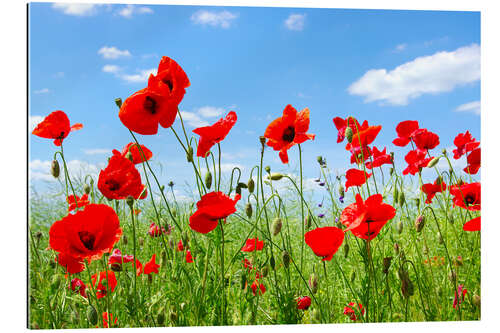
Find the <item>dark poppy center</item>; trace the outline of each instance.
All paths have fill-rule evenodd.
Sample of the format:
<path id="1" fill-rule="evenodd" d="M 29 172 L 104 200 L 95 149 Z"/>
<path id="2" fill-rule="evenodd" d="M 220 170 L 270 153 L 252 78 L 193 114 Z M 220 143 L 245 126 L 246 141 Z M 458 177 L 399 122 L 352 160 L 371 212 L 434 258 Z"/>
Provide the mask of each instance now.
<path id="1" fill-rule="evenodd" d="M 105 181 L 105 183 L 110 191 L 115 191 L 119 189 L 120 187 L 120 183 L 113 179 L 109 179 Z"/>
<path id="2" fill-rule="evenodd" d="M 475 199 L 474 195 L 470 194 L 467 194 L 465 198 L 465 202 L 469 205 L 474 203 L 475 201 Z"/>
<path id="3" fill-rule="evenodd" d="M 169 79 L 164 78 L 163 80 L 162 78 L 162 82 L 168 86 L 171 92 L 173 89 L 173 84 L 171 80 Z"/>
<path id="4" fill-rule="evenodd" d="M 79 232 L 78 233 L 79 237 L 84 246 L 89 250 L 93 250 L 95 240 L 95 236 L 87 231 L 81 231 Z"/>
<path id="5" fill-rule="evenodd" d="M 292 126 L 288 126 L 284 131 L 282 137 L 283 141 L 290 142 L 292 142 L 295 136 L 295 128 Z"/>
<path id="6" fill-rule="evenodd" d="M 157 103 L 152 97 L 148 96 L 147 96 L 144 101 L 143 105 L 144 109 L 154 115 L 158 111 L 156 110 L 157 106 Z"/>

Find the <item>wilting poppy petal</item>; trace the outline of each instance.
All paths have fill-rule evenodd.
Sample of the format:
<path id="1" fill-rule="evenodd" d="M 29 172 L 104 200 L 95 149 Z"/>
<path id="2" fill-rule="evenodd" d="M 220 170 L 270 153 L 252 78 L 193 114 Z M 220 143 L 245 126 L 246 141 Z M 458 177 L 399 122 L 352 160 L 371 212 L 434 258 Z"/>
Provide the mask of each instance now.
<path id="1" fill-rule="evenodd" d="M 463 225 L 463 230 L 466 231 L 480 231 L 481 229 L 481 216 L 474 218 L 467 222 Z"/>
<path id="2" fill-rule="evenodd" d="M 229 132 L 237 121 L 237 116 L 234 111 L 230 111 L 225 118 L 220 118 L 217 122 L 210 126 L 196 128 L 193 132 L 201 136 L 198 145 L 197 152 L 197 156 L 202 157 L 206 157 L 207 154 L 214 145 L 220 142 L 225 139 Z"/>
<path id="3" fill-rule="evenodd" d="M 317 228 L 310 231 L 305 234 L 305 242 L 312 250 L 317 256 L 322 257 L 322 261 L 330 261 L 339 248 L 342 244 L 344 239 L 344 232 L 340 229 L 336 227 L 320 227 L 322 228 Z"/>

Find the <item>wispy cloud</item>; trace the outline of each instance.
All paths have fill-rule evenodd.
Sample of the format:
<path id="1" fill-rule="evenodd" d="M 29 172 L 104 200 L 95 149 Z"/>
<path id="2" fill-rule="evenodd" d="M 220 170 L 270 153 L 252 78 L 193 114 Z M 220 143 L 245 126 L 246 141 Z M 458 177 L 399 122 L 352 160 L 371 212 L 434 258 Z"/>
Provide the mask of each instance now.
<path id="1" fill-rule="evenodd" d="M 130 57 L 131 53 L 127 50 L 121 50 L 119 49 L 114 46 L 108 47 L 109 46 L 104 46 L 99 49 L 97 53 L 103 57 L 105 59 L 117 59 L 123 57 Z"/>
<path id="2" fill-rule="evenodd" d="M 51 91 L 47 88 L 43 88 L 39 90 L 35 90 L 34 93 L 37 94 L 46 94 L 50 92 Z"/>
<path id="3" fill-rule="evenodd" d="M 151 14 L 155 11 L 148 7 L 131 5 L 129 4 L 120 9 L 117 13 L 119 15 L 126 18 L 130 18 L 136 14 Z"/>
<path id="4" fill-rule="evenodd" d="M 220 116 L 225 113 L 225 109 L 223 108 L 216 107 L 210 106 L 205 106 L 200 108 L 199 108 L 197 112 L 203 117 L 208 118 L 212 117 L 216 117 Z"/>
<path id="5" fill-rule="evenodd" d="M 457 112 L 471 112 L 475 114 L 480 115 L 481 113 L 481 102 L 479 101 L 474 101 L 472 102 L 466 103 L 458 106 L 454 111 Z"/>
<path id="6" fill-rule="evenodd" d="M 212 122 L 213 122 L 211 118 L 214 118 L 222 116 L 227 112 L 225 108 L 218 107 L 212 106 L 204 106 L 199 108 L 192 111 L 181 111 L 181 116 L 182 114 L 183 119 L 189 126 L 196 127 L 208 126 Z"/>
<path id="7" fill-rule="evenodd" d="M 126 73 L 122 67 L 115 65 L 108 64 L 102 67 L 103 72 L 112 74 L 116 77 L 128 83 L 142 83 L 147 82 L 148 78 L 149 78 L 150 74 L 156 74 L 156 69 L 152 68 L 150 69 L 136 70 L 136 73 Z"/>
<path id="8" fill-rule="evenodd" d="M 295 31 L 302 31 L 304 28 L 306 16 L 305 14 L 291 14 L 284 22 L 285 27 L 290 30 Z"/>
<path id="9" fill-rule="evenodd" d="M 80 177 L 89 174 L 96 177 L 100 169 L 104 167 L 104 163 L 98 164 L 92 164 L 85 161 L 77 160 L 71 160 L 67 162 L 68 170 L 70 174 L 70 177 Z M 55 181 L 56 179 L 51 175 L 50 170 L 52 161 L 47 160 L 43 161 L 38 159 L 36 159 L 29 162 L 29 176 L 31 180 Z M 61 174 L 59 178 L 63 177 Z"/>
<path id="10" fill-rule="evenodd" d="M 408 45 L 405 43 L 401 43 L 403 44 L 399 44 L 395 47 L 395 51 L 397 52 L 401 52 L 404 51 L 407 47 Z"/>
<path id="11" fill-rule="evenodd" d="M 67 15 L 80 16 L 89 16 L 93 15 L 97 13 L 97 8 L 102 5 L 97 4 L 79 3 L 54 3 L 51 7 Z"/>
<path id="12" fill-rule="evenodd" d="M 29 116 L 29 131 L 32 132 L 39 123 L 43 121 L 44 117 L 36 115 L 32 116 Z"/>
<path id="13" fill-rule="evenodd" d="M 213 26 L 214 27 L 229 28 L 233 22 L 238 16 L 238 14 L 232 13 L 226 10 L 218 12 L 204 10 L 200 10 L 196 12 L 191 16 L 191 21 L 196 24 Z"/>
<path id="14" fill-rule="evenodd" d="M 65 73 L 61 71 L 58 72 L 53 75 L 54 78 L 63 78 L 65 75 Z"/>
<path id="15" fill-rule="evenodd" d="M 193 112 L 184 111 L 180 111 L 183 119 L 189 126 L 194 127 L 200 127 L 207 126 L 210 124 L 205 120 L 204 120 L 197 114 Z"/>
<path id="16" fill-rule="evenodd" d="M 480 45 L 473 44 L 450 52 L 442 51 L 429 56 L 420 57 L 399 66 L 392 70 L 380 69 L 372 69 L 366 72 L 360 79 L 349 86 L 348 92 L 353 95 L 363 96 L 366 102 L 378 101 L 392 105 L 407 105 L 411 99 L 414 99 L 424 94 L 435 94 L 452 91 L 455 87 L 480 80 Z"/>
<path id="17" fill-rule="evenodd" d="M 84 154 L 89 155 L 109 154 L 110 154 L 112 150 L 110 149 L 96 148 L 94 149 L 85 149 L 83 150 Z"/>

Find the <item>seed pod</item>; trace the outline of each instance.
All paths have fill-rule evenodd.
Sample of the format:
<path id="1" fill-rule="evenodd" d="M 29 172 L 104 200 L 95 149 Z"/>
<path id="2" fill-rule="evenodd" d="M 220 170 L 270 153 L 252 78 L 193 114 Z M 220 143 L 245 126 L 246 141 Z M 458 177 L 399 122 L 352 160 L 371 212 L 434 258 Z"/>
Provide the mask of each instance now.
<path id="1" fill-rule="evenodd" d="M 271 169 L 270 166 L 265 166 L 265 168 L 264 168 L 267 173 L 270 173 Z"/>
<path id="2" fill-rule="evenodd" d="M 405 197 L 404 192 L 400 192 L 399 195 L 399 205 L 402 207 L 404 205 L 405 201 Z"/>
<path id="3" fill-rule="evenodd" d="M 428 163 L 427 168 L 431 168 L 433 167 L 439 162 L 440 156 L 436 156 L 438 157 L 435 157 Z"/>
<path id="4" fill-rule="evenodd" d="M 403 230 L 403 224 L 401 220 L 399 220 L 396 226 L 396 231 L 397 229 L 398 234 L 401 234 Z"/>
<path id="5" fill-rule="evenodd" d="M 175 324 L 177 322 L 178 316 L 176 310 L 175 312 L 175 308 L 174 309 L 173 307 L 169 313 L 169 320 L 173 323 Z"/>
<path id="6" fill-rule="evenodd" d="M 321 314 L 320 313 L 317 309 L 313 309 L 311 315 L 311 316 L 315 322 L 320 322 L 321 318 Z"/>
<path id="7" fill-rule="evenodd" d="M 282 179 L 283 178 L 283 174 L 279 173 L 273 173 L 271 174 L 270 174 L 269 178 L 274 181 L 277 181 Z"/>
<path id="8" fill-rule="evenodd" d="M 390 266 L 392 259 L 392 257 L 386 257 L 384 258 L 383 259 L 383 273 L 387 275 L 388 274 L 388 270 Z"/>
<path id="9" fill-rule="evenodd" d="M 248 181 L 247 185 L 248 189 L 249 192 L 252 193 L 254 192 L 255 184 L 254 180 L 252 179 L 254 178 L 250 178 Z"/>
<path id="10" fill-rule="evenodd" d="M 394 246 L 394 250 L 396 254 L 400 254 L 399 253 L 400 248 L 398 243 L 395 243 Z"/>
<path id="11" fill-rule="evenodd" d="M 341 185 L 340 184 L 339 191 L 339 195 L 340 197 L 344 197 L 345 193 L 344 191 L 344 187 Z"/>
<path id="12" fill-rule="evenodd" d="M 247 217 L 250 218 L 252 217 L 253 210 L 252 209 L 252 205 L 248 202 L 246 205 L 245 210 Z"/>
<path id="13" fill-rule="evenodd" d="M 163 311 L 159 313 L 158 312 L 157 319 L 157 323 L 160 327 L 161 326 L 163 325 L 165 320 L 165 316 L 163 312 Z"/>
<path id="14" fill-rule="evenodd" d="M 425 224 L 425 217 L 424 215 L 420 215 L 416 218 L 415 223 L 415 227 L 417 232 L 421 232 Z"/>
<path id="15" fill-rule="evenodd" d="M 343 248 L 344 252 L 344 257 L 347 258 L 349 253 L 349 246 L 347 242 L 346 241 Z"/>
<path id="16" fill-rule="evenodd" d="M 273 236 L 275 236 L 279 234 L 282 228 L 282 220 L 279 218 L 275 218 L 272 225 L 272 232 Z"/>
<path id="17" fill-rule="evenodd" d="M 317 161 L 321 166 L 324 162 L 323 161 L 323 157 L 321 156 L 317 156 Z"/>
<path id="18" fill-rule="evenodd" d="M 305 219 L 304 223 L 307 230 L 311 228 L 312 223 L 312 219 L 310 215 L 308 214 Z"/>
<path id="19" fill-rule="evenodd" d="M 345 138 L 346 137 L 348 142 L 351 143 L 353 138 L 353 131 L 351 127 L 347 127 L 344 134 L 345 134 Z"/>
<path id="20" fill-rule="evenodd" d="M 448 220 L 450 224 L 454 224 L 454 216 L 452 212 L 449 212 L 448 216 Z"/>
<path id="21" fill-rule="evenodd" d="M 394 186 L 393 195 L 393 200 L 394 204 L 398 203 L 399 198 L 399 194 L 398 190 L 396 186 Z"/>
<path id="22" fill-rule="evenodd" d="M 58 178 L 60 174 L 60 169 L 59 164 L 57 160 L 53 160 L 51 166 L 51 173 L 54 178 Z"/>
<path id="23" fill-rule="evenodd" d="M 481 299 L 479 295 L 475 294 L 474 294 L 472 298 L 472 301 L 473 305 L 479 308 L 481 305 Z"/>
<path id="24" fill-rule="evenodd" d="M 115 100 L 115 104 L 116 104 L 118 108 L 121 108 L 122 104 L 122 99 L 120 98 L 116 98 Z"/>
<path id="25" fill-rule="evenodd" d="M 244 290 L 247 284 L 247 276 L 245 272 L 243 272 L 240 277 L 240 282 L 241 290 Z"/>
<path id="26" fill-rule="evenodd" d="M 241 195 L 241 187 L 237 185 L 235 191 L 237 194 Z"/>
<path id="27" fill-rule="evenodd" d="M 91 325 L 96 325 L 97 323 L 98 317 L 96 309 L 91 305 L 89 303 L 89 306 L 87 308 L 87 314 L 86 312 L 87 318 L 88 320 Z"/>
<path id="28" fill-rule="evenodd" d="M 266 137 L 264 136 L 260 136 L 259 139 L 260 142 L 263 147 L 264 147 L 264 146 L 266 142 Z"/>
<path id="29" fill-rule="evenodd" d="M 318 278 L 316 274 L 314 273 L 312 273 L 309 278 L 308 283 L 311 290 L 314 294 L 317 292 L 318 288 Z"/>
<path id="30" fill-rule="evenodd" d="M 288 268 L 290 263 L 291 258 L 290 257 L 289 253 L 285 250 L 284 252 L 283 250 L 282 256 L 283 264 L 285 268 Z"/>
<path id="31" fill-rule="evenodd" d="M 38 231 L 37 233 L 36 231 L 35 238 L 37 239 L 37 243 L 39 243 L 42 238 L 43 235 L 42 232 Z"/>
<path id="32" fill-rule="evenodd" d="M 354 270 L 351 274 L 350 280 L 352 284 L 354 282 L 356 278 L 356 274 Z"/>
<path id="33" fill-rule="evenodd" d="M 189 163 L 193 162 L 193 149 L 190 145 L 186 154 L 186 158 Z"/>
<path id="34" fill-rule="evenodd" d="M 401 290 L 404 297 L 407 298 L 413 295 L 414 293 L 414 286 L 412 282 L 409 278 L 409 277 L 403 280 L 402 279 L 402 283 Z"/>
<path id="35" fill-rule="evenodd" d="M 265 277 L 263 278 L 267 277 L 268 273 L 269 273 L 269 269 L 267 265 L 263 267 L 262 270 L 262 277 Z"/>
<path id="36" fill-rule="evenodd" d="M 129 151 L 128 151 L 125 156 L 126 158 L 132 162 L 133 162 L 133 157 L 131 152 Z"/>
<path id="37" fill-rule="evenodd" d="M 210 188 L 212 184 L 212 175 L 210 171 L 208 171 L 205 176 L 205 184 L 208 190 L 209 188 L 210 190 Z"/>
<path id="38" fill-rule="evenodd" d="M 83 189 L 83 190 L 85 194 L 89 194 L 91 190 L 91 188 L 88 184 L 84 184 Z"/>
<path id="39" fill-rule="evenodd" d="M 128 243 L 128 239 L 126 235 L 123 235 L 121 239 L 124 245 L 127 245 Z"/>
<path id="40" fill-rule="evenodd" d="M 415 198 L 414 201 L 415 199 L 415 204 L 417 207 L 418 208 L 420 204 L 420 198 Z"/>
<path id="41" fill-rule="evenodd" d="M 274 256 L 271 256 L 270 261 L 270 265 L 273 270 L 275 269 L 275 261 Z"/>
<path id="42" fill-rule="evenodd" d="M 110 267 L 111 270 L 115 272 L 119 272 L 122 271 L 122 265 L 119 263 L 112 263 Z"/>
<path id="43" fill-rule="evenodd" d="M 134 201 L 134 198 L 133 197 L 129 195 L 128 197 L 127 195 L 126 201 L 127 205 L 132 209 Z"/>
<path id="44" fill-rule="evenodd" d="M 171 211 L 172 215 L 174 218 L 177 217 L 177 212 L 175 208 L 172 208 Z"/>
<path id="45" fill-rule="evenodd" d="M 163 192 L 164 192 L 165 188 L 165 185 L 161 185 L 160 187 L 160 191 Z"/>

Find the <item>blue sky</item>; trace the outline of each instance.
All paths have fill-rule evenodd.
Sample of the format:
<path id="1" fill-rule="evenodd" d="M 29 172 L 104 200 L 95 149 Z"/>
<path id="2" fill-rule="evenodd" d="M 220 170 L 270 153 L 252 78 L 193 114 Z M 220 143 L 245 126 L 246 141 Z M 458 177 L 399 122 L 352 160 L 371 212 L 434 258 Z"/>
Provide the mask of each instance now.
<path id="1" fill-rule="evenodd" d="M 125 98 L 146 85 L 147 74 L 156 68 L 162 55 L 171 57 L 183 67 L 192 83 L 179 107 L 185 116 L 188 132 L 198 126 L 212 123 L 231 110 L 237 111 L 238 121 L 222 145 L 224 163 L 228 169 L 234 165 L 242 165 L 245 181 L 251 167 L 259 162 L 259 135 L 263 134 L 268 123 L 281 115 L 285 106 L 290 103 L 299 110 L 309 106 L 311 113 L 310 133 L 316 134 L 316 141 L 303 143 L 305 173 L 308 179 L 318 176 L 316 156 L 323 155 L 335 172 L 343 173 L 351 166 L 343 144 L 337 144 L 333 117 L 351 115 L 383 128 L 375 142 L 375 146 L 395 152 L 400 166 L 408 149 L 399 149 L 390 143 L 396 135 L 395 126 L 402 120 L 418 120 L 421 126 L 437 133 L 441 139 L 439 150 L 451 147 L 455 135 L 468 129 L 475 138 L 480 139 L 480 14 L 476 12 L 409 11 L 228 7 L 169 6 L 165 5 L 55 5 L 48 3 L 31 3 L 30 8 L 29 99 L 30 121 L 34 124 L 54 110 L 61 109 L 67 113 L 72 123 L 81 122 L 85 128 L 71 134 L 65 141 L 65 154 L 74 170 L 83 166 L 95 173 L 104 165 L 112 149 L 120 149 L 132 140 L 128 131 L 120 122 L 114 98 Z M 172 179 L 179 184 L 193 180 L 193 173 L 170 130 L 160 129 L 157 136 L 138 136 L 154 153 L 154 162 L 163 164 L 161 180 L 165 183 Z M 31 182 L 37 188 L 43 188 L 45 181 L 49 181 L 48 166 L 56 148 L 50 140 L 30 136 Z M 282 165 L 277 153 L 267 148 L 264 163 L 276 171 L 297 172 L 298 148 L 289 150 L 290 165 Z"/>

